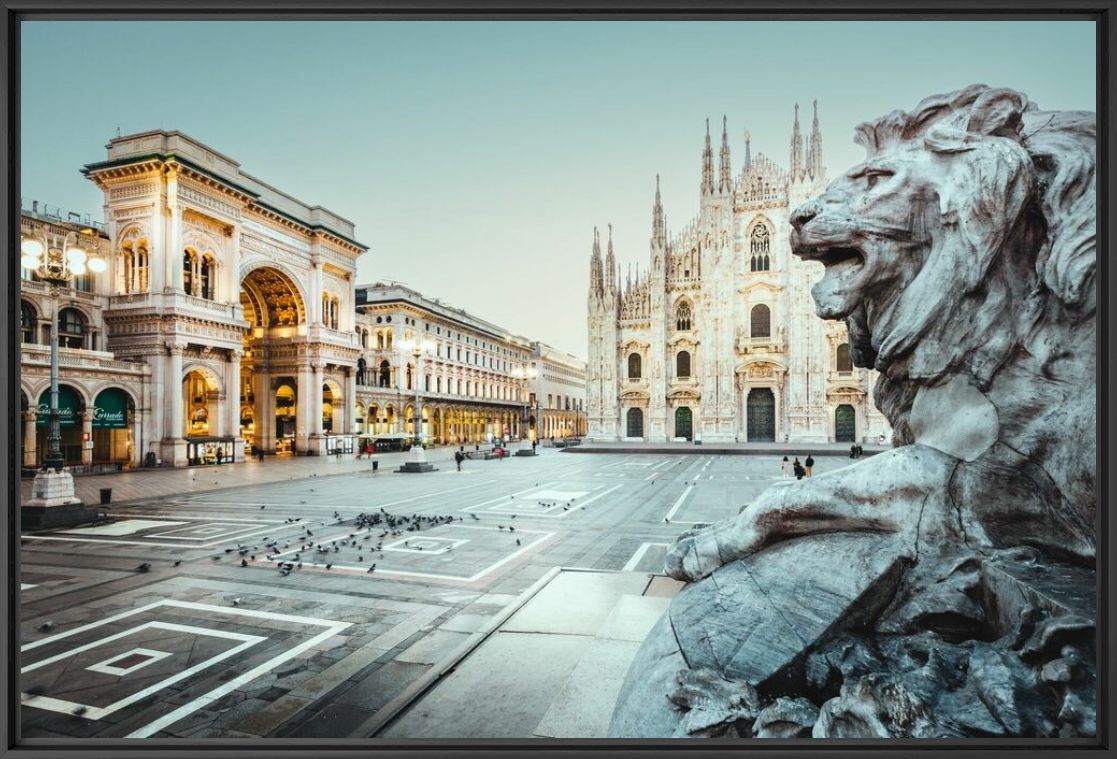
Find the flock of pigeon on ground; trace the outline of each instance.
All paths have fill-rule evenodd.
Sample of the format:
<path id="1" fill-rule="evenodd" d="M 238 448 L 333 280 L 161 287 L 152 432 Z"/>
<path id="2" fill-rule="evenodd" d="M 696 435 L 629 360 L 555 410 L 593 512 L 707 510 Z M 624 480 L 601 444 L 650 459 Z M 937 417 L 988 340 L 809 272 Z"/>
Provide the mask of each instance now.
<path id="1" fill-rule="evenodd" d="M 393 515 L 381 507 L 378 511 L 358 514 L 350 521 L 334 510 L 332 527 L 350 524 L 354 530 L 346 537 L 316 542 L 310 524 L 302 525 L 303 536 L 285 538 L 281 548 L 280 539 L 264 536 L 258 545 L 239 544 L 211 557 L 213 561 L 220 561 L 224 555 L 235 554 L 240 557 L 240 567 L 249 567 L 249 561 L 255 561 L 262 545 L 264 560 L 275 562 L 279 575 L 285 577 L 308 562 L 315 567 L 323 565 L 327 571 L 334 567 L 334 557 L 341 559 L 342 548 L 348 553 L 356 553 L 356 563 L 364 564 L 366 555 L 377 560 L 383 559 L 383 542 L 385 538 L 402 537 L 405 532 L 419 532 L 427 528 L 464 521 L 463 516 L 414 514 L 408 515 Z M 563 511 L 569 511 L 576 499 L 572 499 L 562 504 L 558 501 L 536 501 L 539 506 L 550 509 L 560 505 Z M 137 566 L 136 571 L 142 573 L 150 571 L 152 565 L 148 561 Z M 516 532 L 513 525 L 497 524 L 498 531 Z M 285 524 L 303 524 L 302 517 L 285 519 Z M 294 556 L 289 560 L 277 561 L 278 557 L 290 553 L 294 546 Z M 378 564 L 374 561 L 369 564 L 366 573 L 374 573 Z M 473 521 L 482 521 L 471 511 L 469 515 Z M 423 545 L 417 545 L 413 550 L 424 551 Z M 325 527 L 327 523 L 320 520 L 316 526 Z M 375 536 L 376 544 L 372 545 L 374 530 L 379 530 Z M 176 567 L 182 563 L 180 558 L 172 564 Z M 239 605 L 240 599 L 233 599 L 233 606 Z M 518 547 L 523 544 L 518 537 L 515 542 Z M 509 520 L 516 519 L 517 514 L 510 514 Z M 267 504 L 261 504 L 259 508 L 265 510 Z M 404 546 L 408 547 L 409 539 L 405 539 Z M 445 550 L 453 550 L 448 544 Z"/>

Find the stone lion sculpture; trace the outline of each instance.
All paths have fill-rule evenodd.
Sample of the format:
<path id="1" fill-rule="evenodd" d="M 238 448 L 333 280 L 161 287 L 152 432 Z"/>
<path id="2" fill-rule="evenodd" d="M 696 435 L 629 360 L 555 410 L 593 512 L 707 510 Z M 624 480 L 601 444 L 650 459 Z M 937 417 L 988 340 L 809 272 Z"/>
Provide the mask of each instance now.
<path id="1" fill-rule="evenodd" d="M 854 364 L 880 371 L 874 398 L 894 430 L 894 448 L 834 472 L 772 486 L 734 518 L 684 533 L 666 555 L 666 573 L 689 582 L 646 640 L 626 679 L 613 719 L 611 735 L 884 736 L 1093 735 L 1092 666 L 1096 491 L 1096 276 L 1095 113 L 1044 112 L 1020 92 L 976 85 L 923 100 L 909 113 L 897 111 L 858 127 L 856 139 L 868 156 L 791 215 L 793 253 L 826 268 L 812 292 L 819 317 L 846 320 Z M 1066 579 L 1057 590 L 1052 571 Z"/>

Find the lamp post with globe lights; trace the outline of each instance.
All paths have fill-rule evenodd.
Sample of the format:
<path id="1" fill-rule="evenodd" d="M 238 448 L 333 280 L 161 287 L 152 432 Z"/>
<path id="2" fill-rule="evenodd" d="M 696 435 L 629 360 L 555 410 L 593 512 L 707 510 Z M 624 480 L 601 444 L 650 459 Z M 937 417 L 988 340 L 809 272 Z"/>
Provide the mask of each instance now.
<path id="1" fill-rule="evenodd" d="M 415 361 L 415 370 L 413 376 L 415 399 L 413 418 L 413 440 L 408 461 L 403 464 L 398 471 L 403 472 L 425 472 L 434 471 L 435 467 L 427 461 L 422 434 L 422 413 L 420 389 L 421 366 L 419 359 L 434 352 L 435 345 L 434 341 L 413 339 L 406 339 L 399 344 L 402 352 L 410 352 Z"/>
<path id="2" fill-rule="evenodd" d="M 525 364 L 512 368 L 512 376 L 520 380 L 521 388 L 522 411 L 521 422 L 520 449 L 516 452 L 517 456 L 534 454 L 529 437 L 529 426 L 528 415 L 529 405 L 528 382 L 537 378 L 540 374 L 535 367 Z M 536 398 L 536 429 L 538 430 L 539 421 L 538 414 L 538 398 Z"/>
<path id="3" fill-rule="evenodd" d="M 24 236 L 21 241 L 21 267 L 31 271 L 48 286 L 52 304 L 52 315 L 50 335 L 50 391 L 49 420 L 47 441 L 48 449 L 32 488 L 32 498 L 27 505 L 37 507 L 71 506 L 80 505 L 80 500 L 75 497 L 72 476 L 64 467 L 65 462 L 61 450 L 61 438 L 58 399 L 59 393 L 59 340 L 58 331 L 59 297 L 62 288 L 69 285 L 72 280 L 89 272 L 100 273 L 107 269 L 107 262 L 94 252 L 96 248 L 95 232 L 90 228 L 84 228 L 79 231 L 72 231 L 52 242 L 45 236 Z"/>

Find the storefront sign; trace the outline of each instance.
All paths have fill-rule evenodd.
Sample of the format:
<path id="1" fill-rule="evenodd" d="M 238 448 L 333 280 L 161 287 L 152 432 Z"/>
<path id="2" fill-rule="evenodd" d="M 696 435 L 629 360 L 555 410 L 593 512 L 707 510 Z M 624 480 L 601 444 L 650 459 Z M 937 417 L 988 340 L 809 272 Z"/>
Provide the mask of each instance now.
<path id="1" fill-rule="evenodd" d="M 128 400 L 126 394 L 119 389 L 111 388 L 101 392 L 96 399 L 93 411 L 92 426 L 98 429 L 119 429 L 127 427 L 127 412 Z"/>
<path id="2" fill-rule="evenodd" d="M 77 423 L 77 412 L 81 405 L 80 400 L 75 390 L 68 386 L 60 386 L 58 393 L 58 407 L 60 427 L 74 427 Z M 42 426 L 48 425 L 50 414 L 50 393 L 49 389 L 41 394 L 38 406 L 36 410 L 37 414 L 36 424 Z"/>

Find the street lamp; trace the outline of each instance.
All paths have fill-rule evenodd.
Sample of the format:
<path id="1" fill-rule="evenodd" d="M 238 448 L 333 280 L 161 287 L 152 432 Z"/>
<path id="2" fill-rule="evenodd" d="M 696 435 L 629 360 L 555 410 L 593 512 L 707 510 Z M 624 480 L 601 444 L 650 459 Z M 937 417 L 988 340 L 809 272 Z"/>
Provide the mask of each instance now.
<path id="1" fill-rule="evenodd" d="M 78 231 L 68 232 L 61 240 L 61 245 L 51 245 L 46 236 L 24 236 L 21 240 L 21 267 L 32 271 L 39 279 L 47 284 L 52 301 L 52 311 L 50 355 L 50 399 L 47 454 L 33 484 L 30 505 L 45 507 L 80 503 L 74 495 L 72 475 L 64 469 L 64 459 L 62 455 L 58 401 L 59 387 L 59 349 L 58 326 L 59 298 L 61 288 L 68 285 L 74 277 L 83 275 L 88 272 L 101 273 L 107 269 L 107 262 L 96 254 L 95 232 L 88 227 Z"/>
<path id="2" fill-rule="evenodd" d="M 410 352 L 415 361 L 415 370 L 412 375 L 415 393 L 415 399 L 413 421 L 413 442 L 411 447 L 409 460 L 404 463 L 398 471 L 403 472 L 425 472 L 432 471 L 436 468 L 426 460 L 422 434 L 422 414 L 420 388 L 420 379 L 421 375 L 420 358 L 434 351 L 435 343 L 429 340 L 407 339 L 399 343 L 401 351 Z"/>
<path id="3" fill-rule="evenodd" d="M 534 455 L 528 439 L 528 381 L 536 379 L 540 374 L 535 367 L 529 366 L 526 363 L 519 367 L 514 367 L 511 373 L 516 378 L 520 380 L 521 388 L 522 411 L 521 426 L 521 446 L 516 455 Z M 538 430 L 539 421 L 538 410 L 538 393 L 536 399 L 536 429 Z"/>

